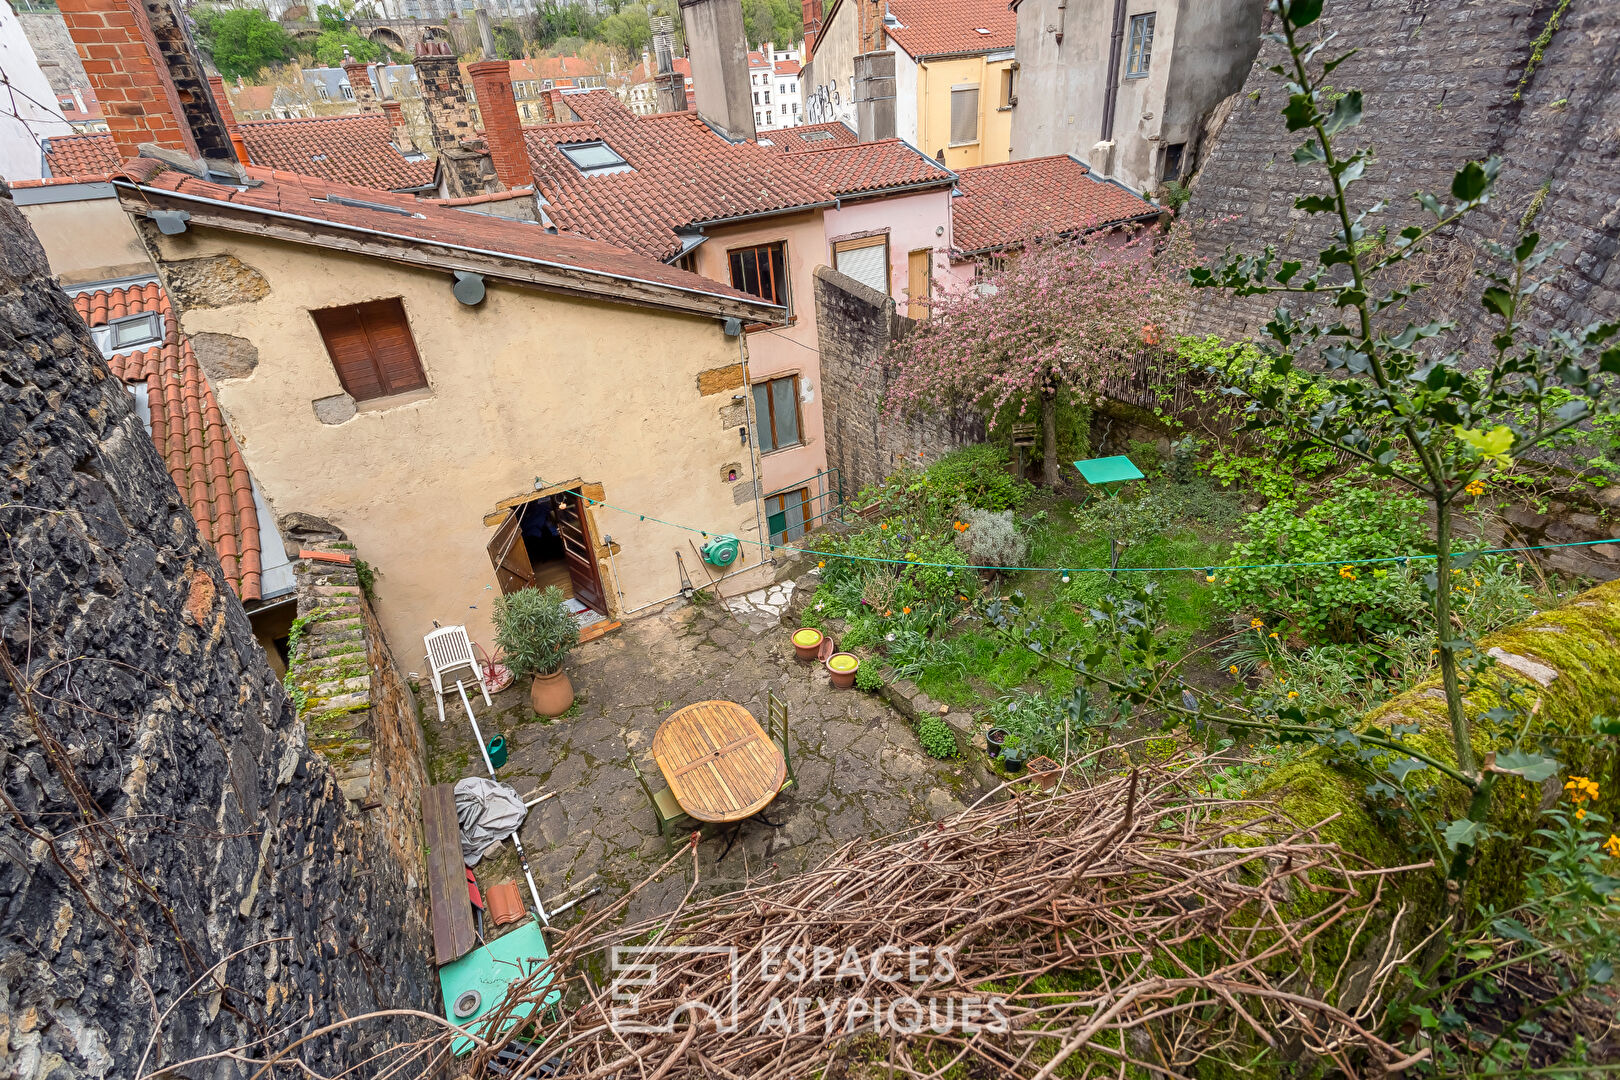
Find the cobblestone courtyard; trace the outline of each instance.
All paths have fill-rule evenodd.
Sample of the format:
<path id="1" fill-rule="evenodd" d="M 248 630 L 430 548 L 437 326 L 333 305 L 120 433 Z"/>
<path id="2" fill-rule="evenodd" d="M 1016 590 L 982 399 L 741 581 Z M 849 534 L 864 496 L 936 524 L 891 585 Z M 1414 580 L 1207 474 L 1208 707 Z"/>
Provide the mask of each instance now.
<path id="1" fill-rule="evenodd" d="M 762 720 L 768 688 L 788 703 L 796 785 L 779 797 L 765 815 L 783 825 L 775 829 L 753 820 L 744 823 L 735 846 L 718 865 L 729 827 L 710 826 L 700 847 L 700 892 L 720 891 L 769 874 L 789 875 L 810 868 L 845 842 L 879 836 L 954 813 L 983 792 L 968 765 L 934 760 L 923 753 L 907 721 L 876 696 L 831 688 L 824 668 L 795 661 L 788 630 L 756 604 L 686 606 L 635 621 L 574 651 L 566 664 L 578 696 L 573 714 L 549 722 L 533 715 L 526 685 L 497 694 L 492 711 L 472 697 L 485 738 L 505 734 L 511 758 L 498 777 L 522 794 L 557 792 L 531 811 L 521 833 L 544 900 L 599 883 L 605 892 L 594 904 L 622 895 L 667 859 L 671 850 L 657 832 L 653 812 L 628 763 L 632 754 L 654 788 L 665 784 L 650 753 L 658 725 L 679 707 L 711 698 L 736 701 Z M 437 783 L 484 772 L 462 708 L 452 694 L 442 728 L 428 687 L 420 696 Z M 670 909 L 691 886 L 692 864 L 688 857 L 634 899 L 627 914 L 634 919 Z M 481 884 L 522 879 L 514 851 L 504 843 L 475 869 Z M 749 595 L 771 603 L 785 597 L 778 591 Z"/>

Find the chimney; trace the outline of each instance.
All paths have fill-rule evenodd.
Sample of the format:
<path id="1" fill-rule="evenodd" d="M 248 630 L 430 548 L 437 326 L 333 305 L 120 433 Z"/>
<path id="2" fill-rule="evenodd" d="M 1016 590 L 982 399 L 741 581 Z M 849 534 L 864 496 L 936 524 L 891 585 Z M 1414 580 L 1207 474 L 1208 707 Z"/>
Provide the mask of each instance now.
<path id="1" fill-rule="evenodd" d="M 461 76 L 457 59 L 446 42 L 424 41 L 413 63 L 432 135 L 434 150 L 439 151 L 456 146 L 460 139 L 472 136 L 474 132 L 471 110 Z"/>
<path id="2" fill-rule="evenodd" d="M 861 54 L 854 57 L 853 93 L 858 135 L 861 142 L 869 142 L 896 137 L 895 53 L 886 51 Z"/>
<path id="3" fill-rule="evenodd" d="M 484 125 L 484 135 L 497 176 L 506 189 L 533 185 L 534 180 L 520 119 L 512 88 L 510 64 L 507 60 L 487 59 L 469 65 L 468 72 L 472 80 Z"/>
<path id="4" fill-rule="evenodd" d="M 370 66 L 363 62 L 353 59 L 345 47 L 342 68 L 355 100 L 361 112 L 377 112 L 377 96 L 370 77 Z"/>
<path id="5" fill-rule="evenodd" d="M 886 7 L 884 0 L 858 0 L 857 6 L 859 15 L 859 48 L 862 53 L 878 52 L 884 49 L 884 40 L 883 19 Z"/>
<path id="6" fill-rule="evenodd" d="M 701 117 L 733 142 L 752 139 L 756 136 L 745 27 L 740 0 L 679 0 L 692 74 L 697 110 Z"/>
<path id="7" fill-rule="evenodd" d="M 63 0 L 58 6 L 101 106 L 113 141 L 122 157 L 136 157 L 141 143 L 152 143 L 199 159 L 229 162 L 236 160 L 229 134 L 210 93 L 200 62 L 173 7 L 166 3 L 145 4 L 139 0 Z"/>
<path id="8" fill-rule="evenodd" d="M 408 152 L 414 148 L 403 118 L 403 106 L 396 100 L 381 101 L 381 108 L 388 121 L 393 142 L 402 152 Z"/>
<path id="9" fill-rule="evenodd" d="M 674 70 L 674 20 L 667 16 L 656 16 L 651 19 L 654 57 L 656 66 L 655 88 L 657 112 L 662 113 L 687 111 L 686 78 Z"/>
<path id="10" fill-rule="evenodd" d="M 249 155 L 239 127 L 230 104 L 223 79 L 217 75 L 208 75 L 207 80 L 215 102 L 223 121 L 229 138 L 238 160 L 245 164 L 249 162 Z"/>

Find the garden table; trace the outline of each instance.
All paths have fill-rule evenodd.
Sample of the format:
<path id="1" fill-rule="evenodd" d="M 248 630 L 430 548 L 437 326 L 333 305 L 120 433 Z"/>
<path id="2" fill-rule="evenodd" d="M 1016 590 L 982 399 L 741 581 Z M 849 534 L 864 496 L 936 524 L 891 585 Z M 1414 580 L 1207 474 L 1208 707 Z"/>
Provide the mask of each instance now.
<path id="1" fill-rule="evenodd" d="M 751 714 L 739 704 L 717 700 L 697 703 L 678 710 L 661 724 L 652 743 L 653 756 L 683 811 L 699 821 L 718 823 L 738 822 L 757 814 L 774 800 L 786 780 L 786 766 L 782 753 Z"/>

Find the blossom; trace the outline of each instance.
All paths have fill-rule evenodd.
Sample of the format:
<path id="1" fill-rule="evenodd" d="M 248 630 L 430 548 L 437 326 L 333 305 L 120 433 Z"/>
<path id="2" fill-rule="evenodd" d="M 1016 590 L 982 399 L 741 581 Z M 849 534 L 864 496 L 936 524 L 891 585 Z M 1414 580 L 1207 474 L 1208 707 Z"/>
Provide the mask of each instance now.
<path id="1" fill-rule="evenodd" d="M 1237 676 L 1239 673 L 1239 668 L 1234 664 L 1229 666 L 1229 673 L 1234 676 Z"/>
<path id="2" fill-rule="evenodd" d="M 1298 698 L 1300 692 L 1296 691 L 1289 691 L 1287 694 L 1287 698 L 1291 700 Z"/>
<path id="3" fill-rule="evenodd" d="M 1357 580 L 1357 575 L 1349 565 L 1339 567 L 1339 577 L 1352 581 Z"/>
<path id="4" fill-rule="evenodd" d="M 1570 792 L 1570 797 L 1573 802 L 1578 805 L 1588 801 L 1595 801 L 1599 796 L 1600 789 L 1597 783 L 1586 777 L 1571 775 L 1564 785 L 1564 789 Z"/>
<path id="5" fill-rule="evenodd" d="M 884 530 L 888 530 L 888 525 L 885 521 L 880 524 L 880 529 Z"/>
<path id="6" fill-rule="evenodd" d="M 1263 628 L 1265 624 L 1262 619 L 1257 617 L 1252 619 L 1251 618 L 1250 627 L 1258 629 Z"/>
<path id="7" fill-rule="evenodd" d="M 818 568 L 825 567 L 826 563 L 824 559 L 818 562 Z"/>
<path id="8" fill-rule="evenodd" d="M 1482 481 L 1476 478 L 1466 486 L 1465 490 L 1468 495 L 1477 497 L 1483 494 L 1485 490 L 1485 486 Z"/>
<path id="9" fill-rule="evenodd" d="M 912 609 L 908 606 L 902 607 L 902 614 L 906 615 L 910 614 Z"/>
<path id="10" fill-rule="evenodd" d="M 1620 836 L 1612 833 L 1603 846 L 1612 857 L 1620 857 Z"/>
<path id="11" fill-rule="evenodd" d="M 1273 639 L 1278 639 L 1279 637 L 1278 632 L 1272 630 L 1268 636 Z"/>

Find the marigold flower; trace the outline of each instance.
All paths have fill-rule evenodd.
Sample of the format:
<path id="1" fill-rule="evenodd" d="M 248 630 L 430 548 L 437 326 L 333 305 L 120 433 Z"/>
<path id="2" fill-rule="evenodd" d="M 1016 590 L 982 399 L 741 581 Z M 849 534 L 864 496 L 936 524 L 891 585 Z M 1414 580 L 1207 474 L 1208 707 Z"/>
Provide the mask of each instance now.
<path id="1" fill-rule="evenodd" d="M 892 610 L 884 610 L 884 617 L 888 617 L 892 615 Z"/>
<path id="2" fill-rule="evenodd" d="M 902 607 L 902 614 L 909 615 L 912 609 L 908 606 Z"/>
<path id="3" fill-rule="evenodd" d="M 888 526 L 886 522 L 882 522 L 884 523 L 880 523 L 880 529 L 887 530 Z"/>
<path id="4" fill-rule="evenodd" d="M 1239 668 L 1234 664 L 1229 666 L 1229 673 L 1235 676 L 1239 674 Z"/>
<path id="5" fill-rule="evenodd" d="M 1262 619 L 1256 617 L 1251 620 L 1250 626 L 1253 628 L 1263 628 L 1265 624 Z"/>
<path id="6" fill-rule="evenodd" d="M 1582 820 L 1586 815 L 1584 808 L 1577 808 L 1574 815 L 1577 820 Z"/>
<path id="7" fill-rule="evenodd" d="M 1481 480 L 1475 479 L 1466 486 L 1465 490 L 1468 495 L 1477 497 L 1483 494 L 1485 490 L 1485 486 Z"/>
<path id="8" fill-rule="evenodd" d="M 1620 835 L 1611 834 L 1603 846 L 1612 857 L 1620 857 Z"/>
<path id="9" fill-rule="evenodd" d="M 1272 631 L 1268 636 L 1273 639 L 1278 639 L 1279 636 L 1277 631 Z"/>
<path id="10" fill-rule="evenodd" d="M 1296 691 L 1288 691 L 1287 698 L 1291 700 L 1297 698 L 1300 694 Z"/>
<path id="11" fill-rule="evenodd" d="M 825 560 L 820 560 L 822 561 L 818 561 L 818 568 L 825 567 Z"/>

